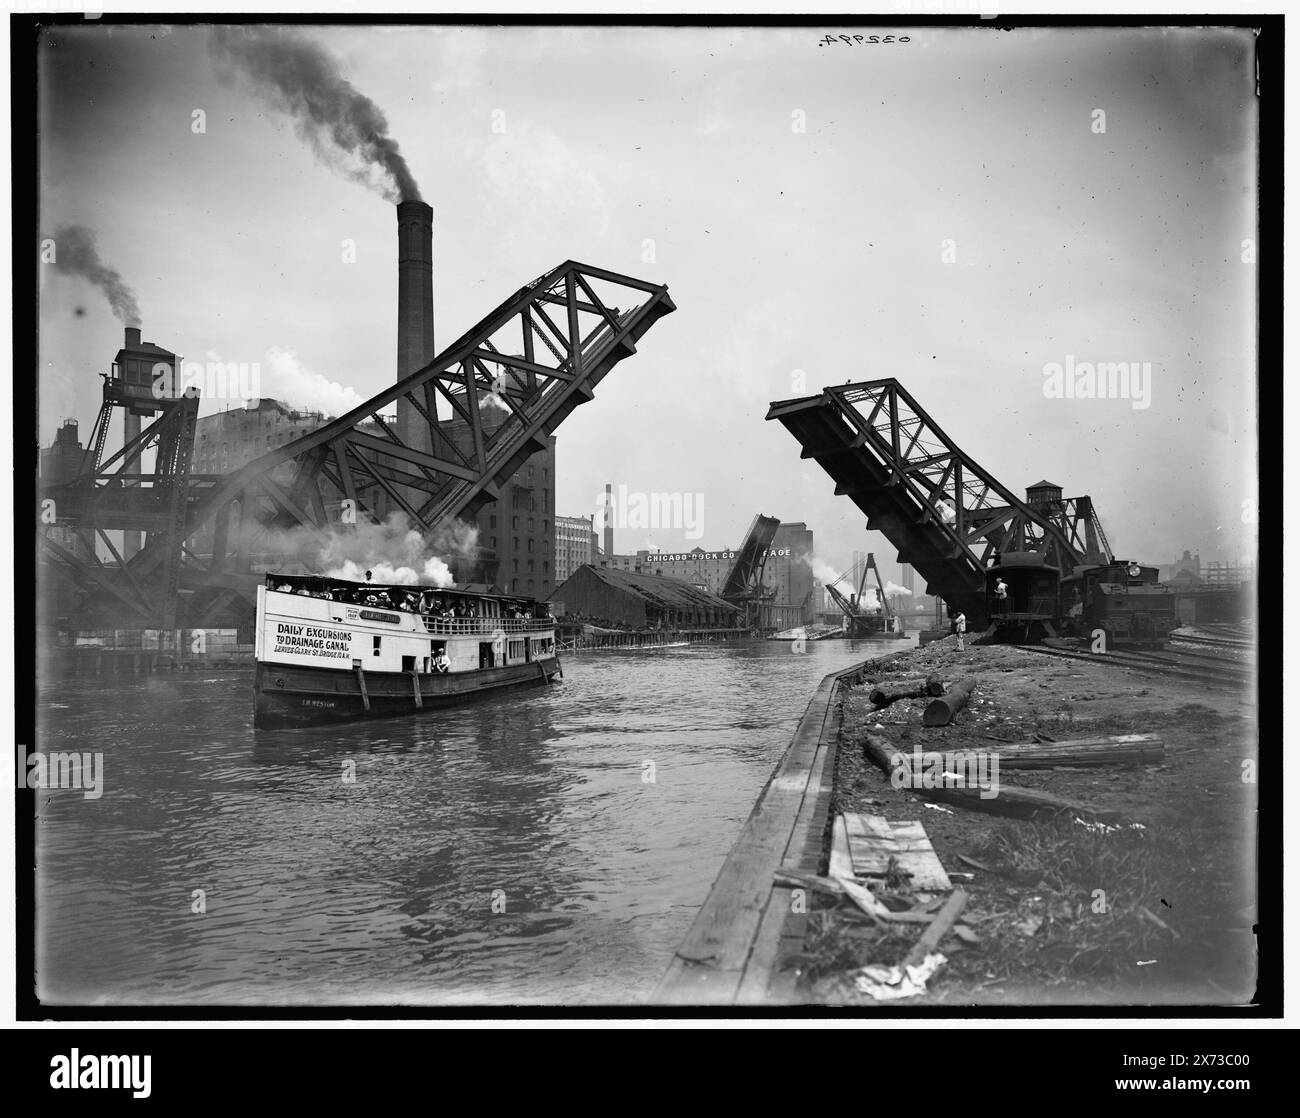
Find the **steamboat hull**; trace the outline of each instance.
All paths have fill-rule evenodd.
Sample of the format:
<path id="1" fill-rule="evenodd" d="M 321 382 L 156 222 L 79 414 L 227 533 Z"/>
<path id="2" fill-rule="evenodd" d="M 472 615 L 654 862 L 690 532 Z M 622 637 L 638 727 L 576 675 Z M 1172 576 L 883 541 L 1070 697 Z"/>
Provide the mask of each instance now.
<path id="1" fill-rule="evenodd" d="M 558 657 L 552 656 L 524 663 L 449 674 L 404 672 L 357 672 L 297 665 L 259 662 L 256 667 L 254 724 L 257 729 L 293 728 L 401 716 L 421 715 L 516 690 L 547 685 L 562 673 Z"/>

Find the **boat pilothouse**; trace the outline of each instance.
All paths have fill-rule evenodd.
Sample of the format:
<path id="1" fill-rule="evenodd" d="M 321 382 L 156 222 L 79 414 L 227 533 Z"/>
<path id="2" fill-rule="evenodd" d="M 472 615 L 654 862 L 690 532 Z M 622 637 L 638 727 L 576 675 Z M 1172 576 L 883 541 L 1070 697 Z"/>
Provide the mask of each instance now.
<path id="1" fill-rule="evenodd" d="M 547 684 L 562 673 L 556 652 L 554 624 L 546 604 L 525 597 L 413 585 L 379 585 L 325 577 L 270 574 L 257 592 L 255 639 L 255 726 L 273 728 L 425 712 L 514 687 Z"/>

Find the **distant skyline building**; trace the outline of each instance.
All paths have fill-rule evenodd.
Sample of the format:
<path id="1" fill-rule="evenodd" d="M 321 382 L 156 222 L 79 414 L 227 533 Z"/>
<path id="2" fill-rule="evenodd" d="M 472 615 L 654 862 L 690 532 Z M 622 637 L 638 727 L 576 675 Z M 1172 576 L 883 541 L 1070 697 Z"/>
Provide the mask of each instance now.
<path id="1" fill-rule="evenodd" d="M 556 586 L 564 582 L 583 564 L 598 565 L 599 552 L 593 514 L 586 517 L 569 517 L 556 515 L 555 520 L 555 578 Z"/>

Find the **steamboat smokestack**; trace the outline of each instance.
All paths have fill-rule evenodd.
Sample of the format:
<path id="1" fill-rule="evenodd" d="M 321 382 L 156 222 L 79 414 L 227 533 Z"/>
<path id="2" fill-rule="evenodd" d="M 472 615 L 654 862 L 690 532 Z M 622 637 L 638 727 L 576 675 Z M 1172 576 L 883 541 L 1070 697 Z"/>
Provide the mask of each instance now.
<path id="1" fill-rule="evenodd" d="M 397 377 L 399 381 L 426 366 L 436 356 L 433 323 L 432 207 L 421 201 L 403 201 L 397 205 L 399 271 Z M 398 401 L 397 428 L 399 436 L 406 445 L 428 451 L 432 449 L 422 417 L 405 399 Z"/>

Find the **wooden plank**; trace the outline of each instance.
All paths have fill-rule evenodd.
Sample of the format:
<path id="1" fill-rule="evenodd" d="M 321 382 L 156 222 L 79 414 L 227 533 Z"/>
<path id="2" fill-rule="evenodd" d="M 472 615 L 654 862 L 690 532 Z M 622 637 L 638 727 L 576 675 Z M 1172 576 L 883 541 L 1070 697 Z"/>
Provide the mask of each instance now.
<path id="1" fill-rule="evenodd" d="M 853 859 L 851 851 L 850 837 L 846 828 L 846 817 L 838 814 L 833 824 L 830 855 L 829 859 L 828 876 L 834 878 L 855 876 Z"/>
<path id="2" fill-rule="evenodd" d="M 363 710 L 370 711 L 370 702 L 363 668 L 359 666 L 355 669 L 363 702 Z"/>
<path id="3" fill-rule="evenodd" d="M 911 886 L 917 891 L 947 892 L 953 887 L 921 821 L 897 821 L 892 824 L 895 840 L 907 848 L 901 860 L 905 869 L 911 872 Z"/>
<path id="4" fill-rule="evenodd" d="M 948 892 L 952 885 L 920 821 L 889 821 L 879 816 L 848 813 L 843 817 L 848 835 L 853 877 L 885 877 L 892 859 L 898 870 L 907 875 L 910 884 L 916 890 L 934 892 Z"/>
<path id="5" fill-rule="evenodd" d="M 929 926 L 908 953 L 903 962 L 904 967 L 919 965 L 926 957 L 937 949 L 944 935 L 952 928 L 966 903 L 968 895 L 963 889 L 956 889 Z"/>

